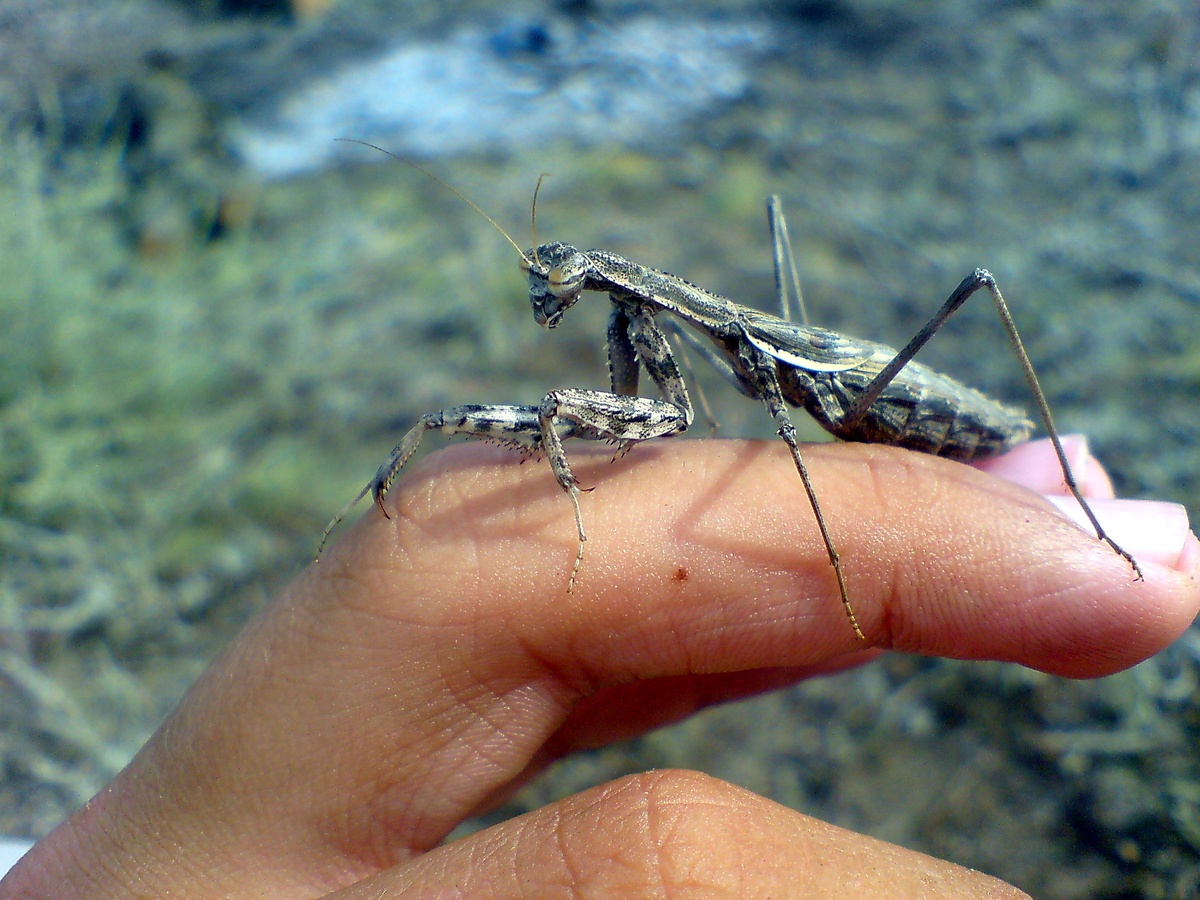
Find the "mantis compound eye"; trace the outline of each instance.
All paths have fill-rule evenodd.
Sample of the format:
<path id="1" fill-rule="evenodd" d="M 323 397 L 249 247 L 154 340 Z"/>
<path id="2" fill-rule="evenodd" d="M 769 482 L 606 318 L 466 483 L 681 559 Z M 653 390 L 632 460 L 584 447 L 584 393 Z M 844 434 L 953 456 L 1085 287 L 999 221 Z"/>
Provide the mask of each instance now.
<path id="1" fill-rule="evenodd" d="M 568 299 L 572 304 L 581 291 L 582 279 L 579 273 L 570 271 L 563 267 L 555 267 L 548 272 L 546 279 L 549 292 L 556 297 Z"/>
<path id="2" fill-rule="evenodd" d="M 569 279 L 565 278 L 563 271 L 561 267 L 557 267 L 549 271 L 547 278 L 548 287 L 553 295 L 561 297 L 565 293 L 569 291 L 570 284 Z"/>

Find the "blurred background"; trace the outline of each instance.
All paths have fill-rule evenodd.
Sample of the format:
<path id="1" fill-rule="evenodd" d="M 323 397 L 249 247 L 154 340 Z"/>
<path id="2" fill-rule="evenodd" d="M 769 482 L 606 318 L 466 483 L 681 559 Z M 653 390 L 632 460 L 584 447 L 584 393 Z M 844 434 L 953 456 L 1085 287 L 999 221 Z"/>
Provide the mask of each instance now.
<path id="1" fill-rule="evenodd" d="M 902 345 L 974 266 L 991 268 L 1007 296 L 1063 433 L 1085 432 L 1122 493 L 1198 505 L 1200 225 L 1200 12 L 1182 0 L 923 0 L 774 0 L 427 4 L 390 0 L 3 0 L 0 20 L 0 834 L 36 839 L 95 792 L 133 755 L 213 655 L 274 592 L 309 561 L 321 530 L 420 414 L 462 402 L 536 403 L 550 387 L 606 387 L 603 297 L 586 301 L 551 335 L 533 323 L 513 248 L 468 206 L 408 166 L 339 137 L 370 141 L 433 170 L 484 208 L 526 246 L 533 184 L 549 171 L 539 202 L 539 237 L 612 250 L 766 310 L 774 297 L 763 197 L 783 196 L 813 322 L 864 338 Z M 892 656 L 865 669 L 708 712 L 673 728 L 564 761 L 477 828 L 617 775 L 662 765 L 698 768 L 830 821 L 1004 877 L 1041 898 L 1185 898 L 1200 895 L 1200 639 L 1193 630 L 1160 656 L 1122 675 L 1080 684 L 1005 665 Z M 976 387 L 1033 410 L 1020 370 L 992 308 L 981 298 L 936 337 L 921 359 Z M 697 365 L 725 435 L 771 437 L 769 416 Z"/>

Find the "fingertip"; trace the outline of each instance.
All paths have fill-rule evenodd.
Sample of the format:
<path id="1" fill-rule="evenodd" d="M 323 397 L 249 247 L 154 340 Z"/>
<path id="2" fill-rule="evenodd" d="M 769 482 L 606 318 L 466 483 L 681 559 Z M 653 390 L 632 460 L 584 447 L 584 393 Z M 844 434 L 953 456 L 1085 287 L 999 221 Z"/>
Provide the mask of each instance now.
<path id="1" fill-rule="evenodd" d="M 858 582 L 857 614 L 873 643 L 903 651 L 957 658 L 1008 661 L 1069 677 L 1098 677 L 1132 666 L 1171 644 L 1196 616 L 1200 595 L 1194 575 L 1198 552 L 1188 526 L 1186 510 L 1172 503 L 1092 501 L 1130 520 L 1120 532 L 1147 576 L 1143 583 L 1119 554 L 1027 492 L 942 460 L 873 448 L 857 452 L 871 467 L 877 496 L 888 498 L 874 507 L 859 491 L 854 508 L 860 531 L 841 541 L 851 566 L 870 549 L 881 564 L 865 574 L 848 569 L 850 580 Z M 834 510 L 831 515 L 843 522 L 856 521 Z"/>
<path id="2" fill-rule="evenodd" d="M 1175 567 L 1177 571 L 1195 577 L 1200 573 L 1200 542 L 1194 532 L 1189 531 L 1185 539 L 1183 548 L 1176 562 Z"/>
<path id="3" fill-rule="evenodd" d="M 973 462 L 971 466 L 1044 495 L 1071 496 L 1063 476 L 1061 463 L 1049 437 L 1022 443 L 1001 456 Z M 1087 437 L 1083 435 L 1064 435 L 1060 441 L 1079 490 L 1087 498 L 1111 498 L 1115 495 L 1112 482 L 1104 468 L 1091 453 Z"/>
<path id="4" fill-rule="evenodd" d="M 1149 563 L 1187 574 L 1195 574 L 1196 561 L 1194 557 L 1195 535 L 1191 532 L 1188 512 L 1181 503 L 1143 500 L 1091 499 L 1089 505 L 1109 537 L 1132 556 L 1141 565 Z M 1094 534 L 1094 528 L 1078 502 L 1072 496 L 1046 496 L 1048 501 L 1085 531 Z"/>

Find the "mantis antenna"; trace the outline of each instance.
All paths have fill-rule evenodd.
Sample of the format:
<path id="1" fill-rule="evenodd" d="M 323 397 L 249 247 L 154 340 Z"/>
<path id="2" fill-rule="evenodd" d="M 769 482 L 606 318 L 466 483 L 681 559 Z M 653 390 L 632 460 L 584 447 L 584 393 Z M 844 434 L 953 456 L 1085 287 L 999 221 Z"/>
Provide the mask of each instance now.
<path id="1" fill-rule="evenodd" d="M 537 253 L 538 245 L 536 227 L 536 208 L 538 196 L 543 182 L 546 177 L 549 177 L 549 173 L 541 173 L 536 184 L 531 207 L 531 230 L 532 250 L 535 262 L 540 267 L 541 263 Z"/>
<path id="2" fill-rule="evenodd" d="M 530 262 L 521 248 L 495 220 L 479 206 L 450 184 L 434 173 L 407 159 L 369 142 L 348 138 L 336 138 L 337 141 L 359 144 L 381 152 L 416 170 L 440 185 L 468 205 L 489 222 L 519 254 L 524 262 L 529 266 Z M 536 206 L 537 190 L 535 190 L 534 201 Z M 541 182 L 539 177 L 539 188 Z"/>

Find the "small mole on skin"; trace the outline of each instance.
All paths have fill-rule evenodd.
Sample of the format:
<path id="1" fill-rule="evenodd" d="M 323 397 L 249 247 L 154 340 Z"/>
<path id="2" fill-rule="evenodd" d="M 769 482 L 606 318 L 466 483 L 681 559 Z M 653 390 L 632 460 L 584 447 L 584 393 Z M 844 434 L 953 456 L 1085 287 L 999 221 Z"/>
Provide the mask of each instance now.
<path id="1" fill-rule="evenodd" d="M 672 580 L 676 582 L 683 582 L 687 580 L 689 576 L 688 570 L 680 565 L 673 574 Z"/>

